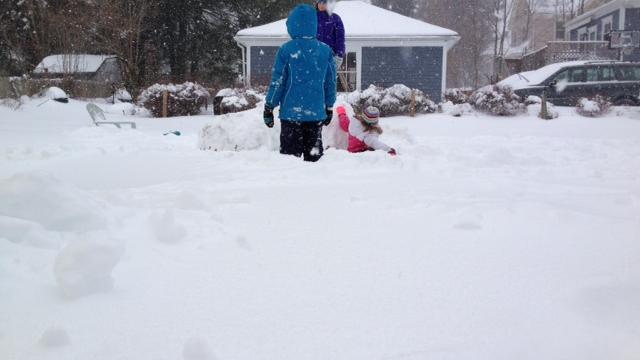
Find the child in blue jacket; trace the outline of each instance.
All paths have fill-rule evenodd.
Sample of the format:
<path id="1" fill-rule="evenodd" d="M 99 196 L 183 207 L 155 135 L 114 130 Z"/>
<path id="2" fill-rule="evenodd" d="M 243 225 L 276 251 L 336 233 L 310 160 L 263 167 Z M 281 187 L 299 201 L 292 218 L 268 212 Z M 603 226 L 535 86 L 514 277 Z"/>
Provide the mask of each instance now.
<path id="1" fill-rule="evenodd" d="M 271 84 L 266 99 L 264 114 L 264 122 L 271 129 L 274 125 L 274 109 L 280 105 L 281 137 L 280 153 L 288 155 L 304 156 L 304 161 L 316 162 L 323 156 L 322 125 L 329 125 L 333 116 L 333 106 L 336 100 L 336 69 L 331 48 L 316 39 L 318 24 L 316 11 L 311 5 L 298 5 L 291 13 L 287 21 L 287 28 L 292 40 L 286 43 L 280 48 L 276 57 Z"/>

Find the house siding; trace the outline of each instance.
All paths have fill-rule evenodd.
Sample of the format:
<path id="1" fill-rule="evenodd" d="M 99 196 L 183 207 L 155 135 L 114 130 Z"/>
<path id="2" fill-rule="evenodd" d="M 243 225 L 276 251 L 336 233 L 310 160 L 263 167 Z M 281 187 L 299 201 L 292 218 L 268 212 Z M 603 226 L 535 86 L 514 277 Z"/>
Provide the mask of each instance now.
<path id="1" fill-rule="evenodd" d="M 274 46 L 266 46 L 262 47 L 251 47 L 250 54 L 250 68 L 250 81 L 252 86 L 256 86 L 261 85 L 265 86 L 269 84 L 271 80 L 273 65 L 274 67 L 277 52 L 279 48 Z"/>
<path id="2" fill-rule="evenodd" d="M 640 8 L 627 8 L 625 11 L 625 30 L 640 30 Z M 624 60 L 627 61 L 640 62 L 640 49 L 635 49 L 629 54 L 624 54 Z"/>
<path id="3" fill-rule="evenodd" d="M 609 16 L 613 16 L 612 30 L 619 30 L 620 18 L 620 11 L 619 9 L 601 16 L 594 20 L 589 23 L 571 30 L 570 33 L 570 41 L 579 41 L 578 35 L 578 31 L 584 29 L 588 30 L 590 28 L 597 25 L 597 40 L 601 40 L 603 37 L 603 31 L 604 29 L 603 24 L 603 20 Z"/>
<path id="4" fill-rule="evenodd" d="M 409 87 L 421 90 L 430 96 L 433 101 L 440 102 L 442 97 L 443 47 L 362 47 L 362 84 L 363 88 L 373 85 L 384 87 L 388 87 L 398 84 L 403 84 Z"/>
<path id="5" fill-rule="evenodd" d="M 625 30 L 640 30 L 640 8 L 627 8 L 625 11 Z"/>

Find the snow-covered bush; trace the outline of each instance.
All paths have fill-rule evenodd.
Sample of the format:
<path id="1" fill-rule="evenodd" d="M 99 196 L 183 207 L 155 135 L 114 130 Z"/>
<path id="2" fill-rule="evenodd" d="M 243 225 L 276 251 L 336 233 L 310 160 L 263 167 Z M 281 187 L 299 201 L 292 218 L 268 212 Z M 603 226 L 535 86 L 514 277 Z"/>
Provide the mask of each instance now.
<path id="1" fill-rule="evenodd" d="M 469 98 L 470 92 L 459 88 L 451 88 L 445 90 L 444 96 L 445 102 L 450 102 L 455 105 L 467 103 Z"/>
<path id="2" fill-rule="evenodd" d="M 249 110 L 255 108 L 258 103 L 264 99 L 264 94 L 262 94 L 258 91 L 253 89 L 235 89 L 227 88 L 219 91 L 215 97 L 214 102 L 214 114 L 219 115 L 230 113 L 234 113 Z"/>
<path id="3" fill-rule="evenodd" d="M 69 97 L 65 91 L 60 88 L 56 87 L 50 87 L 44 91 L 44 96 L 51 100 L 52 100 L 63 103 L 68 103 L 69 101 Z"/>
<path id="4" fill-rule="evenodd" d="M 114 101 L 113 100 L 115 99 L 116 101 L 128 103 L 133 102 L 133 98 L 132 96 L 127 89 L 123 88 L 121 88 L 115 91 L 113 96 L 110 100 Z"/>
<path id="5" fill-rule="evenodd" d="M 525 106 L 522 102 L 520 97 L 514 93 L 510 87 L 497 85 L 489 85 L 475 91 L 471 96 L 469 102 L 475 109 L 490 114 L 500 116 L 512 116 L 525 111 Z"/>
<path id="6" fill-rule="evenodd" d="M 362 112 L 367 106 L 374 106 L 380 109 L 382 117 L 411 114 L 414 111 L 419 114 L 434 113 L 437 109 L 437 105 L 422 91 L 415 89 L 411 89 L 404 85 L 395 85 L 389 88 L 376 87 L 372 85 L 364 91 L 356 91 L 348 94 L 346 99 L 356 112 Z"/>
<path id="7" fill-rule="evenodd" d="M 580 115 L 588 117 L 599 117 L 608 113 L 611 107 L 611 103 L 608 98 L 598 95 L 591 99 L 583 98 L 579 99 L 577 105 L 576 110 Z"/>
<path id="8" fill-rule="evenodd" d="M 210 93 L 203 86 L 190 82 L 186 82 L 182 84 L 157 84 L 153 85 L 142 92 L 138 99 L 139 103 L 151 112 L 154 117 L 161 117 L 163 110 L 163 96 L 164 92 L 168 92 L 168 116 L 184 116 L 200 114 L 202 107 L 206 105 Z"/>

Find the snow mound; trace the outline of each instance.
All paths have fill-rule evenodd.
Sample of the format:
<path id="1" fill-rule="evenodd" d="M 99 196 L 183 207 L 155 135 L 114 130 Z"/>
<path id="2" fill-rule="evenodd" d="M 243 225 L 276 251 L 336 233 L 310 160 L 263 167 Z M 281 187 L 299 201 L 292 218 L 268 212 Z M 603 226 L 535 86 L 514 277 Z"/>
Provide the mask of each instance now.
<path id="1" fill-rule="evenodd" d="M 103 205 L 87 193 L 60 181 L 50 176 L 37 174 L 19 174 L 9 178 L 0 180 L 0 215 L 38 223 L 47 230 L 60 231 L 86 231 L 98 229 L 105 225 L 105 221 L 103 217 Z"/>
<path id="2" fill-rule="evenodd" d="M 47 348 L 54 348 L 66 346 L 70 344 L 70 337 L 65 329 L 56 327 L 53 327 L 46 330 L 42 335 L 38 343 L 41 346 Z"/>
<path id="3" fill-rule="evenodd" d="M 92 236 L 93 240 L 85 239 L 79 239 L 64 247 L 55 258 L 54 275 L 58 285 L 63 295 L 68 298 L 77 298 L 96 293 L 110 291 L 113 287 L 113 280 L 111 273 L 122 257 L 124 250 L 123 246 L 119 244 L 102 240 L 97 240 Z"/>
<path id="4" fill-rule="evenodd" d="M 254 116 L 245 116 L 238 118 L 232 118 L 228 116 L 223 116 L 216 119 L 214 123 L 206 126 L 200 131 L 199 146 L 201 150 L 228 151 L 265 150 L 275 151 L 279 149 L 279 138 L 278 140 L 279 129 L 268 129 L 264 124 L 261 116 L 255 112 L 246 113 Z"/>
<path id="5" fill-rule="evenodd" d="M 215 360 L 216 357 L 205 340 L 197 338 L 190 338 L 185 344 L 183 350 L 183 360 Z"/>
<path id="6" fill-rule="evenodd" d="M 11 242 L 18 244 L 22 244 L 33 247 L 49 249 L 58 249 L 61 242 L 61 238 L 59 233 L 46 231 L 40 224 L 15 218 L 3 216 L 0 216 L 0 238 L 5 238 Z"/>

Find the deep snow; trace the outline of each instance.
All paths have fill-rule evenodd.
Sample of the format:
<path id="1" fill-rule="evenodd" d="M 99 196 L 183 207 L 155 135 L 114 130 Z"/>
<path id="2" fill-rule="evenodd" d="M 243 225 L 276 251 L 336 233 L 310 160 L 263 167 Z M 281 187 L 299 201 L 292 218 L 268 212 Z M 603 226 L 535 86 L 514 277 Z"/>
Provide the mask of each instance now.
<path id="1" fill-rule="evenodd" d="M 33 100 L 16 111 L 0 106 L 0 359 L 151 359 L 155 360 L 358 359 L 490 359 L 637 359 L 640 355 L 640 110 L 616 109 L 606 118 L 581 118 L 571 109 L 559 108 L 560 118 L 546 122 L 529 115 L 511 118 L 493 118 L 466 111 L 459 119 L 446 114 L 385 119 L 383 139 L 402 153 L 396 159 L 379 152 L 356 155 L 333 149 L 317 165 L 277 155 L 277 133 L 262 126 L 259 110 L 213 118 L 209 115 L 188 118 L 154 119 L 122 115 L 137 113 L 128 105 L 103 105 L 110 120 L 136 120 L 139 130 L 93 128 L 81 102 L 66 104 Z M 212 123 L 217 135 L 232 134 L 233 138 L 218 142 L 226 149 L 248 144 L 249 151 L 200 151 L 199 130 Z M 182 137 L 161 135 L 172 130 L 182 131 Z"/>

